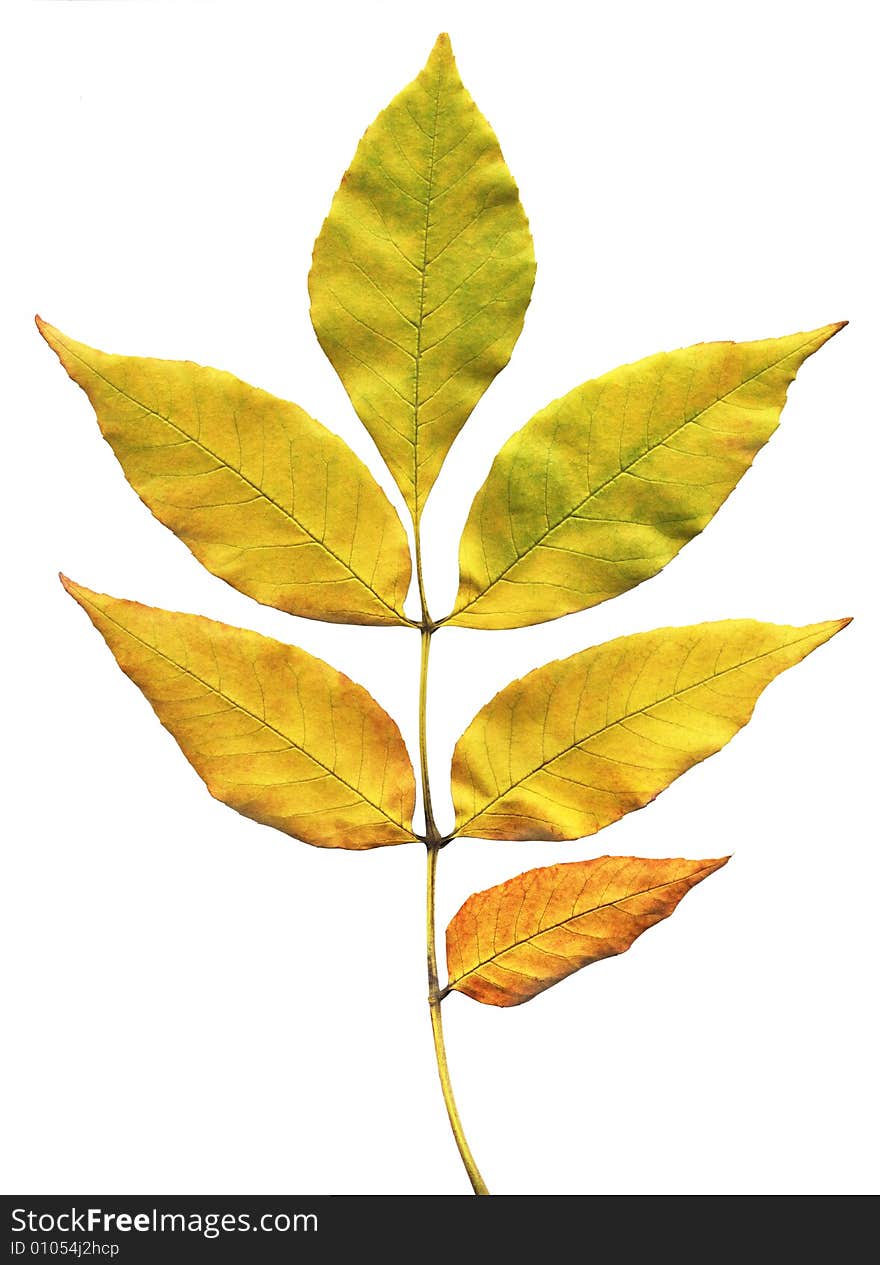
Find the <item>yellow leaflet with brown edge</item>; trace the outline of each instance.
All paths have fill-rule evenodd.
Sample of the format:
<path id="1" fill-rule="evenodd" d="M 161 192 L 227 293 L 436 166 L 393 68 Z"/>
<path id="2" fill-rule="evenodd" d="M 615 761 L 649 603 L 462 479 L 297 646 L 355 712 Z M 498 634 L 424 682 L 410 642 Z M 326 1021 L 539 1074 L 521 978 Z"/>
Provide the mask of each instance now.
<path id="1" fill-rule="evenodd" d="M 626 591 L 659 571 L 709 522 L 775 430 L 790 385 L 803 361 L 843 327 L 844 321 L 807 333 L 753 342 L 715 342 L 654 355 L 579 386 L 538 413 L 502 447 L 471 507 L 460 544 L 460 586 L 450 624 L 487 629 L 527 626 L 587 608 Z"/>
<path id="2" fill-rule="evenodd" d="M 446 948 L 450 990 L 459 991 L 480 1002 L 505 1007 L 521 1004 L 589 964 L 625 952 L 643 932 L 670 915 L 690 888 L 725 864 L 728 858 L 698 861 L 605 856 L 595 859 L 535 869 L 468 898 L 447 927 Z"/>
<path id="3" fill-rule="evenodd" d="M 81 605 L 104 638 L 122 669 L 140 688 L 214 797 L 245 815 L 316 846 L 361 849 L 411 841 L 415 786 L 412 767 L 397 725 L 362 687 L 300 648 L 198 616 L 175 613 L 92 592 L 62 577 L 65 588 Z"/>
<path id="4" fill-rule="evenodd" d="M 505 366 L 521 330 L 534 279 L 535 263 L 528 223 L 494 133 L 461 82 L 447 35 L 440 36 L 421 74 L 394 99 L 367 130 L 337 192 L 315 246 L 309 282 L 312 322 L 322 347 L 338 373 L 357 412 L 379 448 L 416 519 L 454 439 L 494 376 Z"/>
<path id="5" fill-rule="evenodd" d="M 410 550 L 399 516 L 364 464 L 343 441 L 295 405 L 246 384 L 229 373 L 187 362 L 110 355 L 76 342 L 37 317 L 38 328 L 74 381 L 88 394 L 104 436 L 113 449 L 129 482 L 154 515 L 174 532 L 209 570 L 261 603 L 299 615 L 334 622 L 385 625 L 408 624 L 402 608 L 411 578 Z"/>
<path id="6" fill-rule="evenodd" d="M 457 813 L 455 834 L 494 839 L 572 839 L 589 835 L 650 802 L 678 776 L 725 745 L 750 719 L 757 697 L 776 675 L 798 662 L 850 621 L 846 619 L 800 627 L 736 620 L 651 631 L 617 639 L 541 667 L 507 686 L 480 711 L 455 745 L 451 784 Z"/>

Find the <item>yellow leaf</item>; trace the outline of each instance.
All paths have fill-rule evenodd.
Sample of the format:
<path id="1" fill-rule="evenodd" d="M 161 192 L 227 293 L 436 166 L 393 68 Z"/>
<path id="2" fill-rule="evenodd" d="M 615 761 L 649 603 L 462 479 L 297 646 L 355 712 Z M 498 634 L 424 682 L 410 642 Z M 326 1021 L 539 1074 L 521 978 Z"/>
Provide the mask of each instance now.
<path id="1" fill-rule="evenodd" d="M 62 577 L 62 582 L 101 633 L 122 669 L 140 688 L 214 797 L 251 818 L 317 846 L 362 849 L 411 841 L 415 786 L 411 764 L 396 724 L 364 689 L 325 663 L 296 647 L 198 616 L 170 612 L 93 592 Z"/>
<path id="2" fill-rule="evenodd" d="M 316 243 L 309 281 L 312 320 L 320 343 L 398 483 L 416 520 L 453 440 L 495 375 L 506 365 L 522 326 L 534 279 L 535 263 L 527 220 L 495 135 L 459 79 L 448 36 L 441 34 L 422 73 L 392 101 L 368 129 L 341 184 Z"/>
<path id="3" fill-rule="evenodd" d="M 758 696 L 773 677 L 798 662 L 849 622 L 845 619 L 797 628 L 742 619 L 658 630 L 617 639 L 541 667 L 507 686 L 479 712 L 455 746 L 452 768 L 453 795 L 457 813 L 455 834 L 495 839 L 572 839 L 589 835 L 650 802 L 678 776 L 725 745 L 749 720 Z"/>
<path id="4" fill-rule="evenodd" d="M 460 588 L 449 623 L 476 628 L 513 628 L 537 623 L 596 605 L 652 577 L 707 525 L 777 427 L 788 387 L 804 360 L 844 326 L 844 321 L 809 333 L 762 341 L 708 343 L 649 357 L 579 386 L 535 415 L 500 451 L 470 510 L 460 544 Z"/>
<path id="5" fill-rule="evenodd" d="M 608 856 L 532 870 L 469 898 L 450 922 L 445 936 L 450 988 L 483 1003 L 505 1007 L 521 1004 L 585 966 L 626 951 L 642 933 L 671 914 L 688 890 L 725 864 L 729 858 L 699 861 Z"/>
<path id="6" fill-rule="evenodd" d="M 209 570 L 259 602 L 291 613 L 334 622 L 388 625 L 409 623 L 401 608 L 410 583 L 411 563 L 407 539 L 399 517 L 366 467 L 344 442 L 294 404 L 283 401 L 226 373 L 192 363 L 109 355 L 79 343 L 37 318 L 39 329 L 68 372 L 89 396 L 103 433 L 118 458 L 129 482 L 154 515 L 174 532 Z"/>

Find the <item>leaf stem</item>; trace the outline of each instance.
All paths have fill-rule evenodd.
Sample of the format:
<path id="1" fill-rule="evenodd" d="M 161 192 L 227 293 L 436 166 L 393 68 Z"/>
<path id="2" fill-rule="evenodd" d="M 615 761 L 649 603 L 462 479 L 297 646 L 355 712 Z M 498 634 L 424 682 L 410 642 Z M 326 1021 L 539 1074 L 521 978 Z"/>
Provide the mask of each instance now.
<path id="1" fill-rule="evenodd" d="M 452 1131 L 463 1163 L 475 1194 L 486 1195 L 490 1193 L 482 1177 L 472 1154 L 463 1129 L 454 1098 L 447 1061 L 441 1015 L 441 995 L 438 984 L 435 939 L 435 926 L 434 901 L 437 857 L 441 844 L 429 842 L 427 846 L 427 956 L 430 1012 L 437 1066 L 443 1097 Z"/>
<path id="2" fill-rule="evenodd" d="M 470 1150 L 455 1103 L 447 1062 L 441 1012 L 441 1002 L 449 988 L 440 991 L 437 970 L 435 914 L 436 857 L 449 838 L 441 836 L 433 817 L 427 755 L 427 688 L 430 646 L 434 627 L 428 611 L 423 579 L 419 520 L 414 519 L 414 530 L 417 579 L 421 610 L 421 645 L 419 703 L 419 749 L 427 854 L 426 936 L 427 942 L 428 1000 L 437 1067 L 444 1101 L 455 1141 L 475 1194 L 485 1195 L 489 1193 Z"/>
<path id="3" fill-rule="evenodd" d="M 416 572 L 418 591 L 421 609 L 421 627 L 423 632 L 432 633 L 435 627 L 429 612 L 424 584 L 421 547 L 420 518 L 414 517 L 413 519 L 415 550 Z"/>
<path id="4" fill-rule="evenodd" d="M 426 837 L 426 842 L 430 845 L 437 845 L 440 840 L 440 833 L 437 828 L 433 815 L 428 768 L 426 723 L 427 709 L 427 686 L 430 643 L 432 634 L 429 629 L 423 628 L 421 634 L 421 653 L 419 699 L 419 740 L 420 762 Z"/>

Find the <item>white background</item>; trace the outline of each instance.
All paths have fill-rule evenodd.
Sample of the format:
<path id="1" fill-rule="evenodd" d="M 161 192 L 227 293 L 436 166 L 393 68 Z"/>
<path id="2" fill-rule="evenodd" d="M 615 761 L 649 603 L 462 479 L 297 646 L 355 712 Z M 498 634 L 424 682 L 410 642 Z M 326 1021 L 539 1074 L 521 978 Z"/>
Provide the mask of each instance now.
<path id="1" fill-rule="evenodd" d="M 454 1193 L 467 1191 L 436 1083 L 425 1001 L 421 846 L 354 854 L 311 849 L 215 803 L 55 576 L 59 569 L 97 590 L 207 615 L 295 642 L 361 680 L 395 717 L 416 756 L 417 637 L 408 631 L 328 627 L 264 609 L 208 574 L 132 494 L 83 397 L 35 333 L 33 312 L 101 349 L 207 362 L 298 402 L 353 444 L 400 507 L 402 503 L 310 329 L 306 285 L 312 243 L 363 128 L 422 65 L 439 30 L 450 30 L 463 77 L 499 135 L 532 225 L 539 267 L 532 305 L 514 357 L 456 442 L 425 517 L 432 610 L 447 610 L 455 589 L 457 540 L 469 503 L 501 442 L 547 400 L 620 363 L 705 339 L 779 336 L 847 317 L 852 324 L 801 369 L 778 433 L 711 526 L 657 577 L 611 604 L 537 628 L 499 634 L 447 630 L 436 640 L 431 685 L 432 772 L 442 825 L 451 824 L 446 783 L 453 742 L 480 705 L 516 674 L 617 634 L 738 615 L 796 624 L 850 614 L 854 625 L 767 689 L 751 725 L 722 752 L 600 838 L 561 845 L 459 841 L 440 856 L 439 926 L 470 893 L 533 866 L 611 853 L 735 857 L 623 957 L 595 965 L 523 1007 L 503 1012 L 454 995 L 444 1006 L 453 1076 L 468 1135 L 491 1188 L 500 1193 L 866 1193 L 876 1188 L 876 564 L 877 352 L 875 33 L 867 3 L 612 4 L 330 2 L 322 5 L 51 3 L 5 7 L 6 179 L 4 249 L 4 962 L 3 1189 L 11 1192 Z"/>

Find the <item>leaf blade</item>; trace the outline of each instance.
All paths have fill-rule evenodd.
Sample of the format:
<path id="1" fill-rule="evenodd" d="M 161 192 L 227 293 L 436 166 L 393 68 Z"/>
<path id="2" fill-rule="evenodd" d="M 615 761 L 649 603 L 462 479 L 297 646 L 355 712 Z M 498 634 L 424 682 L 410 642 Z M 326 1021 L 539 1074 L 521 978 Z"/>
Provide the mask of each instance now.
<path id="1" fill-rule="evenodd" d="M 522 1004 L 585 966 L 626 951 L 643 932 L 669 916 L 691 888 L 727 863 L 728 857 L 702 861 L 604 856 L 596 859 L 538 868 L 468 898 L 448 925 L 446 939 L 449 990 L 458 991 L 482 1003 L 505 1007 Z"/>
<path id="2" fill-rule="evenodd" d="M 317 240 L 309 280 L 312 321 L 320 343 L 342 381 L 356 411 L 379 448 L 417 520 L 453 439 L 494 377 L 505 366 L 521 330 L 534 279 L 535 264 L 530 231 L 514 184 L 493 131 L 460 81 L 448 36 L 441 35 L 420 75 L 396 97 L 367 130 L 337 192 Z"/>
<path id="3" fill-rule="evenodd" d="M 399 517 L 368 470 L 343 441 L 294 404 L 279 399 L 226 373 L 187 362 L 111 355 L 79 343 L 37 318 L 39 330 L 70 376 L 89 396 L 103 435 L 118 458 L 126 478 L 151 512 L 177 535 L 208 570 L 261 603 L 302 616 L 334 622 L 394 625 L 410 623 L 401 607 L 410 583 L 411 563 L 406 536 Z"/>
<path id="4" fill-rule="evenodd" d="M 803 658 L 850 622 L 847 618 L 798 628 L 739 619 L 625 636 L 539 668 L 507 686 L 479 712 L 456 744 L 452 765 L 452 788 L 456 811 L 456 835 L 497 839 L 575 839 L 594 833 L 647 803 L 690 767 L 720 750 L 749 720 L 757 698 L 774 677 Z"/>
<path id="5" fill-rule="evenodd" d="M 415 796 L 414 773 L 397 725 L 365 690 L 318 658 L 273 639 L 197 616 L 171 612 L 96 593 L 62 576 L 63 586 L 87 613 L 121 667 L 143 693 L 213 796 L 248 817 L 317 846 L 362 849 L 413 841 L 411 825 Z"/>
<path id="6" fill-rule="evenodd" d="M 802 363 L 847 323 L 841 322 L 804 334 L 747 343 L 713 342 L 649 357 L 585 383 L 540 411 L 502 447 L 473 503 L 460 541 L 460 586 L 449 624 L 478 628 L 522 627 L 596 605 L 657 574 L 711 520 L 777 427 L 788 389 Z"/>

